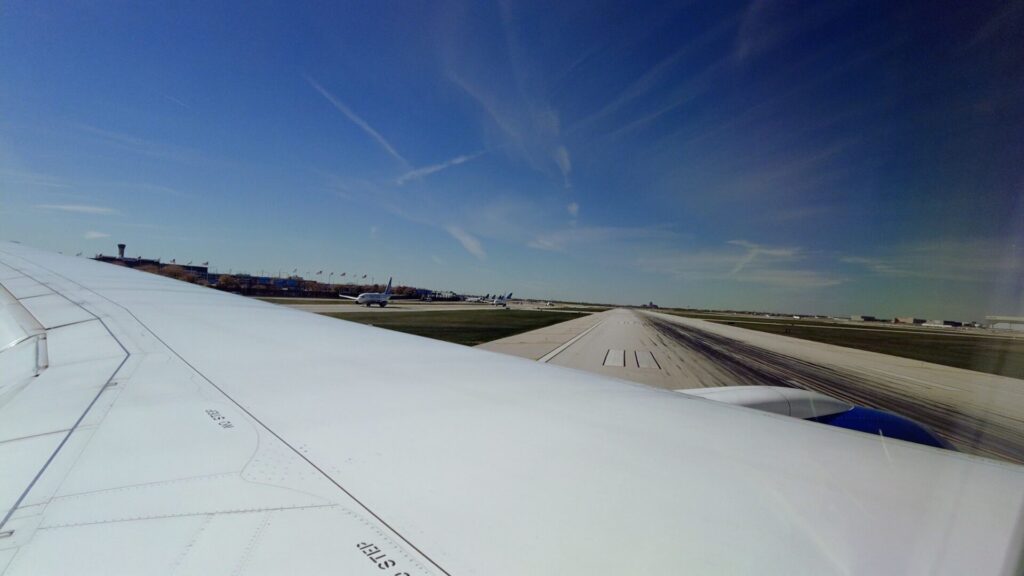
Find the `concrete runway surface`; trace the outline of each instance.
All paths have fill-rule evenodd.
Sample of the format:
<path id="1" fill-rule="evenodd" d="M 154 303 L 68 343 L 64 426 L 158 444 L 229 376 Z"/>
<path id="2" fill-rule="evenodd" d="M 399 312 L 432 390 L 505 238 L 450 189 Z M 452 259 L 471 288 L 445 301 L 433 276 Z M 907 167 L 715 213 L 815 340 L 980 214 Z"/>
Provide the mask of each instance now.
<path id="1" fill-rule="evenodd" d="M 889 410 L 926 424 L 963 451 L 1024 463 L 1024 380 L 1015 379 L 745 329 L 701 320 L 634 310 L 616 309 L 484 344 L 480 347 L 669 389 L 738 385 L 774 385 L 814 390 L 861 405 Z"/>

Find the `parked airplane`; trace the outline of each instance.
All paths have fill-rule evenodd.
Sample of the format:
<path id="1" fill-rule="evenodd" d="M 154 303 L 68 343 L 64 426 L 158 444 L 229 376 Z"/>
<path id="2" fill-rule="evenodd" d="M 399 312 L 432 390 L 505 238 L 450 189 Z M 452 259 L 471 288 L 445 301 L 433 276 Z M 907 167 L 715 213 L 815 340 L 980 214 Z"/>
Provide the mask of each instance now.
<path id="1" fill-rule="evenodd" d="M 493 299 L 488 302 L 496 307 L 497 306 L 507 307 L 508 303 L 512 296 L 512 291 L 507 295 L 500 295 L 500 294 Z"/>
<path id="2" fill-rule="evenodd" d="M 355 300 L 357 304 L 364 305 L 370 307 L 375 304 L 383 308 L 388 304 L 391 293 L 392 280 L 390 277 L 387 286 L 383 293 L 375 292 L 370 292 L 362 293 L 355 297 L 342 294 L 338 294 L 342 298 Z"/>
<path id="3" fill-rule="evenodd" d="M 479 296 L 470 297 L 465 299 L 465 302 L 486 302 L 491 298 L 489 293 L 483 297 Z"/>
<path id="4" fill-rule="evenodd" d="M 470 574 L 597 576 L 631 574 L 1015 574 L 1021 567 L 1024 467 L 715 402 L 584 372 L 329 318 L 117 266 L 0 242 L 0 571 L 6 576 L 57 574 Z M 817 411 L 820 401 L 801 404 Z"/>

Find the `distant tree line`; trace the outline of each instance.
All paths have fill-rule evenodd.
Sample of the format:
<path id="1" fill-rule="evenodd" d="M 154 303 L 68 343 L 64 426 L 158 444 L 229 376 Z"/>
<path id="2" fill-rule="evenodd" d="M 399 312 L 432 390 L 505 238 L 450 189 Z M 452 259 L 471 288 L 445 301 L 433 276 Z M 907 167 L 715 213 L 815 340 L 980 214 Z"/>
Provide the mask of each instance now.
<path id="1" fill-rule="evenodd" d="M 212 287 L 219 290 L 253 296 L 275 296 L 332 298 L 341 293 L 354 296 L 364 292 L 382 292 L 387 286 L 379 284 L 352 285 L 348 284 L 340 285 L 295 278 L 294 286 L 286 287 L 261 283 L 254 277 L 247 275 L 219 274 L 211 274 L 212 282 L 202 275 L 196 274 L 176 265 L 142 265 L 135 269 L 199 285 Z M 412 286 L 398 286 L 391 289 L 396 298 L 407 298 L 416 296 L 422 291 Z"/>
<path id="2" fill-rule="evenodd" d="M 171 264 L 172 265 L 145 265 L 137 267 L 135 269 L 195 284 L 207 286 L 209 285 L 208 281 L 202 276 L 186 270 L 180 266 Z"/>

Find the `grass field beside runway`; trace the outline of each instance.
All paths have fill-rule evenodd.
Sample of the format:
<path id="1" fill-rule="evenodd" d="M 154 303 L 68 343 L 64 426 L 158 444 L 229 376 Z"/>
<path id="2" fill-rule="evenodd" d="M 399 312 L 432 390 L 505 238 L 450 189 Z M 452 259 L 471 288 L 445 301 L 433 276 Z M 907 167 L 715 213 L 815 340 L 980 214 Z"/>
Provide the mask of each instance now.
<path id="1" fill-rule="evenodd" d="M 342 313 L 328 313 L 327 316 L 417 335 L 471 346 L 577 318 L 586 314 L 565 312 L 553 313 L 543 311 L 492 309 L 479 310 L 436 310 L 411 312 L 399 314 L 384 312 Z"/>
<path id="2" fill-rule="evenodd" d="M 1024 378 L 1024 339 L 952 332 L 946 333 L 927 330 L 880 326 L 854 326 L 804 320 L 793 320 L 682 313 L 664 311 L 673 314 L 733 325 L 742 328 L 897 356 L 943 365 L 1016 378 Z"/>

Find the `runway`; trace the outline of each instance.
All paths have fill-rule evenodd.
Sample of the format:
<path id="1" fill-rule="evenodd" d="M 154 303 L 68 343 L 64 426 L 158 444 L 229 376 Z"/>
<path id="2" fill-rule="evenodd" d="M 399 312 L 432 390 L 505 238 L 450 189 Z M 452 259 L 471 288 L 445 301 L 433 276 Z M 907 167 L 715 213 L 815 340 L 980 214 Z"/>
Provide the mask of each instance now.
<path id="1" fill-rule="evenodd" d="M 739 385 L 786 386 L 814 390 L 858 404 L 889 410 L 924 423 L 965 452 L 986 455 L 1024 464 L 1024 381 L 798 339 L 672 315 L 618 309 L 482 345 L 486 348 L 668 389 Z"/>

